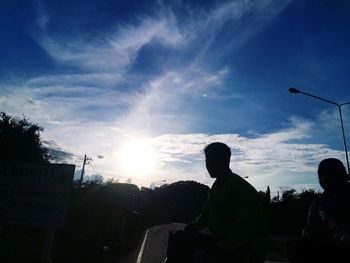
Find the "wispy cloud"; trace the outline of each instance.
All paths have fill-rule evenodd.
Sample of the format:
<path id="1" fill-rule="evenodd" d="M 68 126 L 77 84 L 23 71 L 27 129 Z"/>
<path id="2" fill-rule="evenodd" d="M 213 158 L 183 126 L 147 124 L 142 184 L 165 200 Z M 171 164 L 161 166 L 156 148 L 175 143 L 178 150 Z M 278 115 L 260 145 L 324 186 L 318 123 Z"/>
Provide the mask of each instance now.
<path id="1" fill-rule="evenodd" d="M 67 149 L 62 148 L 62 146 L 58 145 L 55 141 L 51 140 L 42 140 L 44 147 L 45 147 L 49 150 L 49 154 L 51 158 L 51 161 L 57 163 L 78 163 L 82 160 L 79 156 L 75 156 L 71 151 L 70 153 L 70 149 L 65 148 Z"/>
<path id="2" fill-rule="evenodd" d="M 212 122 L 221 122 L 208 115 L 208 129 L 198 129 L 202 111 L 209 105 L 220 106 L 228 100 L 244 100 L 244 95 L 234 89 L 234 63 L 230 66 L 221 63 L 221 58 L 234 51 L 252 37 L 286 7 L 290 1 L 225 1 L 209 9 L 198 9 L 187 12 L 185 16 L 178 17 L 175 11 L 163 3 L 154 16 L 136 15 L 134 22 L 117 24 L 112 28 L 104 28 L 97 34 L 93 36 L 84 32 L 78 35 L 70 35 L 50 30 L 52 19 L 43 6 L 39 7 L 37 22 L 40 30 L 36 38 L 38 44 L 60 68 L 60 72 L 34 77 L 20 83 L 2 88 L 0 96 L 0 106 L 9 113 L 19 115 L 25 113 L 34 121 L 44 126 L 44 140 L 58 160 L 76 163 L 78 170 L 84 153 L 94 157 L 94 167 L 87 167 L 87 174 L 102 174 L 107 177 L 128 178 L 120 169 L 116 156 L 124 142 L 137 136 L 147 138 L 159 155 L 157 170 L 148 179 L 137 178 L 139 185 L 146 185 L 153 181 L 165 179 L 172 181 L 193 179 L 210 184 L 203 161 L 203 147 L 212 141 L 222 141 L 232 148 L 232 169 L 244 176 L 249 176 L 249 180 L 261 190 L 268 184 L 275 186 L 288 185 L 300 187 L 317 184 L 314 176 L 317 164 L 322 158 L 331 157 L 343 158 L 343 153 L 329 146 L 327 141 L 318 143 L 304 143 L 322 132 L 335 129 L 335 111 L 323 112 L 315 122 L 291 117 L 279 130 L 261 133 L 257 131 L 253 136 L 246 136 L 230 130 L 225 134 L 218 134 L 211 129 Z M 144 75 L 143 71 L 131 70 L 138 63 L 139 56 L 143 48 L 155 44 L 168 52 L 165 61 L 158 62 L 161 70 Z M 228 26 L 230 34 L 221 35 Z M 228 76 L 231 82 L 229 86 L 226 82 Z"/>
<path id="3" fill-rule="evenodd" d="M 52 35 L 48 32 L 44 32 L 38 39 L 40 45 L 48 54 L 58 62 L 73 65 L 79 68 L 90 70 L 94 72 L 120 73 L 133 63 L 140 49 L 147 44 L 155 41 L 167 47 L 174 48 L 180 48 L 186 40 L 177 27 L 175 17 L 170 13 L 165 13 L 156 18 L 146 17 L 140 17 L 134 24 L 124 25 L 119 25 L 112 31 L 107 34 L 101 34 L 95 37 L 88 36 L 84 37 L 73 37 L 69 38 L 57 35 Z"/>
<path id="4" fill-rule="evenodd" d="M 50 17 L 45 7 L 44 2 L 40 1 L 36 1 L 36 7 L 37 15 L 36 20 L 37 24 L 41 30 L 46 30 L 49 22 L 50 22 Z"/>
<path id="5" fill-rule="evenodd" d="M 180 135 L 176 134 L 164 135 L 153 139 L 153 143 L 160 153 L 161 160 L 168 165 L 174 166 L 178 163 L 185 163 L 181 166 L 190 168 L 204 166 L 203 157 L 203 149 L 208 143 L 219 141 L 226 143 L 231 147 L 232 153 L 232 157 L 231 162 L 233 170 L 239 173 L 243 176 L 249 176 L 254 185 L 260 189 L 264 189 L 268 184 L 273 187 L 277 188 L 282 185 L 294 186 L 300 190 L 304 186 L 306 182 L 313 182 L 313 187 L 318 188 L 316 177 L 317 166 L 321 159 L 332 157 L 343 159 L 344 155 L 342 151 L 331 149 L 328 145 L 322 144 L 305 144 L 301 142 L 303 138 L 310 136 L 310 129 L 311 123 L 301 120 L 292 120 L 290 128 L 273 133 L 267 134 L 263 134 L 255 138 L 250 138 L 234 134 L 220 134 L 216 135 L 198 134 L 192 134 Z M 200 171 L 205 172 L 203 168 L 197 170 L 197 174 L 190 174 L 194 171 L 189 172 L 182 170 L 183 174 L 179 177 L 184 180 L 192 177 L 204 181 L 198 173 Z"/>
<path id="6" fill-rule="evenodd" d="M 196 63 L 201 63 L 206 60 L 208 53 L 211 54 L 211 58 L 219 60 L 231 53 L 235 51 L 260 31 L 265 26 L 270 22 L 289 4 L 290 0 L 282 1 L 259 1 L 246 0 L 242 1 L 228 1 L 218 5 L 206 12 L 202 11 L 197 14 L 198 16 L 189 23 L 191 28 L 192 38 L 194 42 L 199 43 L 199 51 L 195 55 Z M 231 34 L 227 35 L 223 34 L 223 28 L 230 29 Z"/>
<path id="7" fill-rule="evenodd" d="M 152 79 L 147 83 L 144 84 L 144 91 L 134 98 L 132 103 L 133 107 L 131 107 L 123 120 L 125 127 L 131 130 L 136 130 L 149 131 L 150 133 L 171 132 L 184 132 L 191 126 L 191 122 L 196 115 L 195 104 L 202 100 L 204 95 L 208 101 L 220 91 L 221 87 L 221 83 L 225 77 L 228 71 L 225 69 L 213 73 L 207 72 L 199 68 L 190 65 L 184 70 L 172 70 Z"/>
<path id="8" fill-rule="evenodd" d="M 196 134 L 177 135 L 175 134 L 164 135 L 154 139 L 154 144 L 159 146 L 159 152 L 163 154 L 165 160 L 172 160 L 171 156 L 177 156 L 173 160 L 178 161 L 184 161 L 188 160 L 188 156 L 201 154 L 206 144 L 216 141 L 221 141 L 226 143 L 231 146 L 232 152 L 232 163 L 237 167 L 254 167 L 259 170 L 270 173 L 272 171 L 280 168 L 293 170 L 299 172 L 303 172 L 310 171 L 317 162 L 323 157 L 335 156 L 342 159 L 342 152 L 335 150 L 331 150 L 326 144 L 304 144 L 299 142 L 305 137 L 310 136 L 309 123 L 299 120 L 300 121 L 293 120 L 290 128 L 270 134 L 263 134 L 255 138 L 244 137 L 237 134 L 222 134 L 218 135 Z M 202 160 L 203 156 L 198 158 Z M 297 161 L 298 165 L 294 165 Z"/>

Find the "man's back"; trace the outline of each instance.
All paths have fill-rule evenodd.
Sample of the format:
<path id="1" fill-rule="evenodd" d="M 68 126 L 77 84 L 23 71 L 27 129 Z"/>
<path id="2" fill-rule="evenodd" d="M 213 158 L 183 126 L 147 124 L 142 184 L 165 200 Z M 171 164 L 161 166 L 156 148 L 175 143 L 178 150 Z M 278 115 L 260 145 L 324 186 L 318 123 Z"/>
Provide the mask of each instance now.
<path id="1" fill-rule="evenodd" d="M 233 173 L 230 169 L 231 150 L 226 144 L 219 142 L 208 144 L 204 149 L 205 157 L 205 164 L 210 177 L 216 179 L 210 191 L 205 205 L 200 216 L 193 222 L 185 227 L 185 236 L 189 239 L 191 244 L 202 243 L 196 240 L 199 235 L 192 235 L 197 231 L 208 227 L 212 234 L 212 238 L 204 242 L 194 250 L 203 252 L 210 258 L 210 262 L 263 262 L 265 257 L 265 249 L 264 249 L 267 232 L 265 218 L 263 214 L 261 201 L 259 199 L 256 190 L 247 182 L 239 176 Z"/>
<path id="2" fill-rule="evenodd" d="M 264 251 L 267 231 L 265 218 L 263 214 L 261 202 L 258 197 L 256 190 L 247 182 L 239 176 L 231 172 L 223 181 L 215 181 L 210 191 L 207 202 L 201 215 L 197 219 L 195 224 L 198 228 L 209 227 L 210 231 L 219 239 L 219 246 L 225 250 L 233 250 L 244 247 L 251 247 L 260 251 Z"/>

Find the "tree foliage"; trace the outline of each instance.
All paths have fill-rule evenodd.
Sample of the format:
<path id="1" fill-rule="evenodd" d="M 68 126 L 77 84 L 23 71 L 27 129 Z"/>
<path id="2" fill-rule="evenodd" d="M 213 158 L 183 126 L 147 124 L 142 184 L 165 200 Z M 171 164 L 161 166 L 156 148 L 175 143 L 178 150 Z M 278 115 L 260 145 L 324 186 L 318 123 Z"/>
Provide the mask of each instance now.
<path id="1" fill-rule="evenodd" d="M 106 244 L 109 248 L 108 252 L 117 262 L 128 252 L 136 249 L 143 232 L 150 226 L 175 222 L 190 222 L 199 214 L 206 200 L 209 191 L 209 187 L 193 181 L 183 181 L 157 187 L 153 190 L 146 188 L 139 189 L 136 185 L 125 183 L 116 183 L 111 181 L 104 183 L 96 183 L 85 184 L 83 188 L 74 188 L 69 208 L 67 212 L 66 225 L 56 240 L 56 250 L 54 254 L 55 262 L 111 262 L 103 259 L 105 255 L 100 253 Z"/>
<path id="2" fill-rule="evenodd" d="M 267 212 L 269 225 L 269 229 L 270 233 L 280 235 L 288 235 L 296 237 L 300 235 L 302 230 L 305 225 L 309 208 L 311 203 L 320 193 L 312 189 L 304 189 L 302 192 L 298 193 L 295 189 L 291 188 L 292 189 L 282 189 L 282 198 L 273 198 L 273 201 L 271 203 Z"/>
<path id="3" fill-rule="evenodd" d="M 34 124 L 29 122 L 27 118 L 23 117 L 22 119 L 15 117 L 9 115 L 3 112 L 0 112 L 0 160 L 14 161 L 18 161 L 39 162 L 45 163 L 49 162 L 49 158 L 48 149 L 44 147 L 41 141 L 40 137 L 40 133 L 44 129 L 36 124 Z"/>

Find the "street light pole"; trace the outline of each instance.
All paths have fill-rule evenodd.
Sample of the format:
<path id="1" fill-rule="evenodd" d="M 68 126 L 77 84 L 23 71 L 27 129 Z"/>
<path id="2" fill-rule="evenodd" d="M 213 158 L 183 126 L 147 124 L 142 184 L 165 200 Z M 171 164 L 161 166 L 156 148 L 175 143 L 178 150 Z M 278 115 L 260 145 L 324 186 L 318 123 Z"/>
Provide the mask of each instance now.
<path id="1" fill-rule="evenodd" d="M 288 88 L 289 92 L 296 94 L 298 94 L 300 93 L 326 102 L 337 106 L 339 113 L 341 125 L 343 142 L 344 146 L 346 160 L 348 173 L 350 173 L 350 168 L 348 154 L 347 145 L 345 135 L 343 120 L 342 116 L 342 112 L 341 108 L 342 106 L 350 104 L 350 102 L 340 103 L 340 104 L 333 101 L 316 96 L 299 90 L 294 88 Z"/>

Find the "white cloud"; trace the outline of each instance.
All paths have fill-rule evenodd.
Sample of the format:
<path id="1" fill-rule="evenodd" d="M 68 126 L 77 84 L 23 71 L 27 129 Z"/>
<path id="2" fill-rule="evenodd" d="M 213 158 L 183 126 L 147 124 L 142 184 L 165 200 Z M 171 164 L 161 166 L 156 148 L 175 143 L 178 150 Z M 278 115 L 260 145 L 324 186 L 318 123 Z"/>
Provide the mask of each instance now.
<path id="1" fill-rule="evenodd" d="M 73 89 L 76 86 L 83 86 L 81 85 L 90 86 L 101 87 L 100 90 L 104 87 L 112 87 L 122 82 L 124 77 L 119 73 L 103 73 L 95 72 L 97 73 L 91 72 L 93 73 L 82 73 L 62 74 L 42 76 L 38 77 L 32 78 L 26 81 L 25 85 L 31 87 L 35 88 L 44 87 L 48 87 L 52 85 L 57 85 L 58 83 L 62 86 L 68 86 Z"/>
<path id="2" fill-rule="evenodd" d="M 140 92 L 129 93 L 117 92 L 127 79 L 134 76 L 128 75 L 128 68 L 133 65 L 140 49 L 147 44 L 157 41 L 164 46 L 171 48 L 182 48 L 189 44 L 196 45 L 198 39 L 203 39 L 203 46 L 228 21 L 237 21 L 244 15 L 252 10 L 260 10 L 271 9 L 275 6 L 268 1 L 255 3 L 251 1 L 236 1 L 224 3 L 207 12 L 195 12 L 183 21 L 179 22 L 170 8 L 160 8 L 157 17 L 139 16 L 137 23 L 129 24 L 120 24 L 113 30 L 100 34 L 94 39 L 83 34 L 69 38 L 58 34 L 52 35 L 47 26 L 43 27 L 42 36 L 38 36 L 39 43 L 50 56 L 59 62 L 77 66 L 77 72 L 70 74 L 64 74 L 38 77 L 27 81 L 26 86 L 30 89 L 35 100 L 54 109 L 49 114 L 45 108 L 43 111 L 50 115 L 50 121 L 58 121 L 60 116 L 76 120 L 81 117 L 86 120 L 97 117 L 85 109 L 96 108 L 109 116 L 122 115 L 122 121 L 125 129 L 154 131 L 153 126 L 157 126 L 159 130 L 180 132 L 194 119 L 187 99 L 191 96 L 195 98 L 219 99 L 223 98 L 217 90 L 222 85 L 222 81 L 230 70 L 226 67 L 222 67 L 218 72 L 209 72 L 195 62 L 185 62 L 181 70 L 173 68 L 166 71 L 159 76 L 151 76 L 152 81 L 135 83 L 132 87 Z M 45 21 L 49 20 L 49 16 L 41 6 L 38 13 L 39 17 L 46 17 Z M 232 92 L 232 99 L 241 96 Z M 183 110 L 174 114 L 175 107 Z"/>
<path id="3" fill-rule="evenodd" d="M 37 1 L 36 3 L 37 17 L 36 21 L 40 29 L 45 30 L 46 30 L 47 27 L 49 22 L 50 22 L 50 17 L 48 13 L 47 14 L 46 10 L 44 6 L 44 3 L 40 1 Z"/>
<path id="4" fill-rule="evenodd" d="M 189 171 L 182 170 L 182 174 L 178 176 L 178 179 L 186 179 L 193 178 L 197 180 L 204 181 L 200 173 L 206 172 L 202 169 L 198 169 L 201 164 L 204 168 L 203 155 L 203 148 L 209 143 L 216 141 L 220 141 L 229 145 L 232 150 L 232 157 L 231 161 L 233 170 L 244 176 L 249 176 L 249 180 L 259 189 L 265 189 L 267 185 L 276 189 L 280 186 L 287 185 L 292 186 L 300 190 L 307 184 L 312 184 L 316 189 L 318 186 L 316 174 L 318 163 L 325 158 L 332 157 L 343 159 L 344 155 L 342 151 L 331 149 L 328 145 L 320 144 L 306 144 L 302 143 L 302 139 L 309 136 L 310 131 L 307 127 L 311 126 L 304 121 L 298 122 L 295 118 L 289 128 L 275 133 L 263 134 L 255 138 L 249 138 L 234 134 L 211 135 L 201 134 L 193 134 L 179 135 L 173 134 L 165 135 L 152 139 L 159 152 L 163 162 L 170 166 L 177 166 L 188 167 Z M 197 167 L 197 172 L 193 173 L 193 167 Z M 298 139 L 300 142 L 293 142 Z"/>
<path id="5" fill-rule="evenodd" d="M 203 147 L 212 141 L 221 141 L 227 143 L 232 149 L 232 168 L 243 176 L 249 176 L 249 180 L 259 189 L 265 189 L 267 184 L 276 188 L 282 185 L 292 185 L 302 187 L 308 184 L 317 185 L 314 175 L 317 164 L 322 158 L 331 157 L 343 158 L 343 152 L 330 148 L 326 143 L 314 144 L 303 143 L 313 135 L 315 130 L 334 130 L 334 112 L 323 113 L 316 123 L 295 118 L 290 119 L 286 128 L 278 131 L 247 137 L 237 134 L 220 134 L 212 135 L 190 132 L 196 124 L 196 103 L 204 98 L 210 102 L 228 99 L 222 92 L 225 79 L 233 70 L 224 65 L 217 69 L 210 69 L 211 61 L 206 60 L 206 54 L 211 52 L 210 47 L 222 28 L 228 25 L 237 27 L 235 35 L 219 51 L 221 57 L 225 55 L 225 49 L 234 49 L 231 44 L 242 43 L 251 37 L 261 26 L 265 25 L 286 6 L 289 0 L 277 5 L 275 1 L 228 1 L 209 11 L 194 12 L 183 21 L 179 21 L 171 11 L 162 9 L 157 17 L 139 17 L 137 23 L 116 26 L 114 30 L 102 33 L 94 39 L 84 36 L 70 38 L 49 33 L 50 18 L 43 10 L 37 20 L 43 34 L 38 37 L 39 44 L 56 62 L 75 66 L 73 73 L 52 74 L 29 79 L 23 85 L 9 86 L 1 92 L 0 105 L 6 112 L 19 116 L 25 112 L 31 120 L 45 127 L 43 137 L 54 148 L 75 154 L 71 159 L 80 169 L 82 155 L 87 154 L 94 157 L 94 166 L 87 166 L 87 174 L 102 174 L 107 177 L 115 177 L 125 179 L 130 178 L 121 172 L 115 154 L 124 142 L 138 136 L 148 138 L 160 156 L 157 169 L 151 177 L 134 179 L 139 185 L 148 185 L 153 181 L 166 179 L 170 181 L 193 179 L 210 184 L 203 161 Z M 145 77 L 131 75 L 128 69 L 133 66 L 142 47 L 157 41 L 164 47 L 181 52 L 180 57 L 190 53 L 195 55 L 182 60 L 172 56 L 169 61 L 178 63 L 164 65 L 164 71 Z M 257 15 L 249 25 L 240 27 L 239 20 L 251 12 Z M 229 99 L 244 98 L 243 94 L 239 94 L 232 88 Z M 123 87 L 130 78 L 136 79 L 131 89 Z M 201 57 L 201 62 L 192 58 Z M 103 155 L 103 159 L 97 157 Z"/>
<path id="6" fill-rule="evenodd" d="M 172 48 L 180 48 L 186 40 L 179 30 L 176 25 L 176 19 L 172 13 L 165 13 L 156 18 L 146 17 L 139 18 L 139 22 L 132 25 L 120 25 L 113 31 L 108 34 L 100 35 L 93 39 L 90 37 L 76 37 L 69 38 L 51 34 L 46 32 L 38 38 L 39 43 L 44 50 L 53 58 L 59 62 L 76 66 L 85 69 L 92 70 L 96 73 L 100 72 L 115 73 L 119 74 L 134 62 L 140 49 L 153 41 L 157 41 L 164 46 Z"/>
<path id="7" fill-rule="evenodd" d="M 196 114 L 193 108 L 196 102 L 203 99 L 203 93 L 208 94 L 207 99 L 211 98 L 220 93 L 221 83 L 226 76 L 227 70 L 221 70 L 213 73 L 207 72 L 197 67 L 189 65 L 186 69 L 172 70 L 154 78 L 143 86 L 144 91 L 135 96 L 131 104 L 133 105 L 129 110 L 128 114 L 123 117 L 124 128 L 134 131 L 138 130 L 147 131 L 152 134 L 158 134 L 161 132 L 183 132 L 187 130 Z"/>
<path id="8" fill-rule="evenodd" d="M 201 63 L 206 60 L 207 54 L 214 53 L 216 59 L 223 58 L 234 51 L 245 43 L 270 22 L 287 6 L 290 0 L 280 1 L 264 0 L 260 1 L 248 0 L 240 1 L 227 1 L 206 12 L 198 12 L 194 19 L 190 20 L 187 25 L 189 34 L 193 42 L 197 43 L 198 50 L 195 61 Z M 221 36 L 219 40 L 221 47 L 212 48 L 221 32 L 224 27 L 229 27 L 231 34 L 227 37 Z M 246 18 L 242 25 L 243 17 Z M 221 43 L 224 37 L 224 43 Z"/>
<path id="9" fill-rule="evenodd" d="M 180 106 L 182 96 L 193 96 L 196 92 L 191 88 L 180 88 L 175 92 L 177 85 L 186 79 L 186 74 L 171 73 L 150 82 L 146 89 L 147 93 L 131 98 L 130 114 L 114 117 L 116 119 L 80 121 L 79 117 L 82 113 L 73 106 L 84 104 L 84 99 L 79 97 L 69 103 L 70 98 L 42 97 L 38 100 L 33 99 L 33 93 L 14 92 L 1 97 L 0 104 L 2 108 L 13 109 L 7 113 L 17 114 L 22 111 L 27 113 L 31 121 L 37 122 L 45 128 L 43 135 L 44 141 L 50 141 L 56 144 L 53 148 L 74 154 L 70 161 L 77 165 L 77 170 L 81 165 L 81 158 L 85 153 L 94 157 L 95 161 L 94 167 L 87 167 L 87 174 L 102 174 L 108 178 L 115 177 L 123 181 L 130 177 L 119 170 L 119 164 L 115 156 L 125 141 L 130 140 L 135 136 L 146 136 L 158 153 L 159 159 L 156 171 L 147 178 L 133 178 L 134 182 L 140 185 L 149 186 L 150 182 L 166 179 L 170 182 L 181 180 L 195 180 L 208 184 L 212 182 L 205 170 L 203 155 L 203 149 L 209 142 L 220 141 L 228 144 L 232 150 L 232 169 L 243 176 L 249 176 L 248 180 L 259 189 L 265 189 L 268 184 L 275 191 L 278 187 L 286 185 L 301 189 L 307 185 L 318 186 L 317 179 L 315 175 L 318 163 L 324 158 L 333 157 L 344 160 L 344 153 L 321 143 L 317 144 L 304 143 L 305 139 L 309 139 L 320 126 L 325 130 L 329 122 L 338 123 L 337 119 L 330 113 L 321 113 L 316 123 L 296 118 L 291 118 L 286 128 L 281 130 L 264 134 L 256 134 L 252 137 L 247 137 L 237 134 L 218 134 L 210 135 L 202 133 L 181 133 L 181 127 L 177 127 L 179 133 L 162 133 L 153 135 L 147 128 L 147 122 L 155 118 L 158 122 L 153 123 L 155 128 L 164 125 L 168 129 L 172 129 L 171 125 L 177 125 L 186 124 L 186 120 L 179 116 L 178 123 L 172 124 L 175 118 L 170 110 L 168 124 L 163 116 L 156 116 L 160 112 L 166 114 L 168 104 L 173 102 Z M 200 74 L 197 80 L 192 77 L 193 83 L 207 83 L 207 89 L 216 89 L 215 82 L 208 81 L 217 77 L 209 77 L 205 74 Z M 110 99 L 114 100 L 114 96 L 98 97 L 97 102 L 104 104 Z M 38 94 L 51 91 L 49 86 L 47 91 L 38 89 Z M 137 123 L 138 129 L 133 130 L 132 123 Z M 100 159 L 97 155 L 102 155 L 106 158 Z"/>

